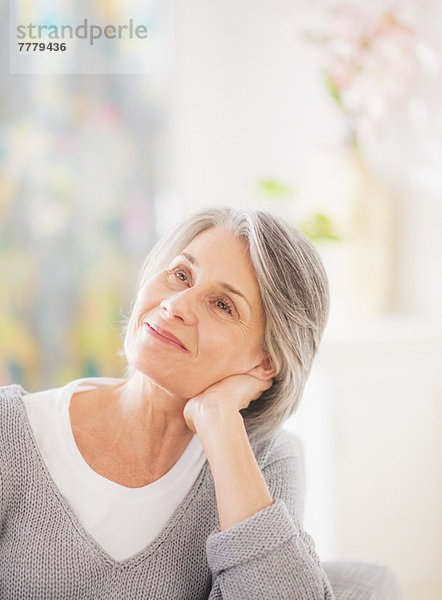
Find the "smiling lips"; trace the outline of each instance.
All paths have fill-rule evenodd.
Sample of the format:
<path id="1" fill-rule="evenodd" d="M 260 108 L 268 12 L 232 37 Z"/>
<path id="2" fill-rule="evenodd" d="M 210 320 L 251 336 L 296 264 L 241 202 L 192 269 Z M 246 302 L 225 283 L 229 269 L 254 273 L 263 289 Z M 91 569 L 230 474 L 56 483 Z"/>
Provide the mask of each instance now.
<path id="1" fill-rule="evenodd" d="M 183 349 L 183 350 L 187 350 L 180 340 L 166 330 L 163 329 L 156 324 L 152 324 L 145 320 L 144 325 L 149 333 L 162 341 L 179 347 Z"/>

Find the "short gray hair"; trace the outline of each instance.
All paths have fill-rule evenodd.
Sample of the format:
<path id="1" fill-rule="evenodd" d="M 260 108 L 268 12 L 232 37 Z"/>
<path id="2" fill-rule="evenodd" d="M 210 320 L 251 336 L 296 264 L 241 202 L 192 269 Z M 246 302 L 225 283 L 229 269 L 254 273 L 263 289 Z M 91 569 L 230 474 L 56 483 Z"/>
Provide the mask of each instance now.
<path id="1" fill-rule="evenodd" d="M 222 207 L 196 212 L 180 224 L 168 235 L 160 240 L 148 255 L 141 269 L 138 282 L 138 292 L 154 274 L 163 269 L 200 233 L 214 227 L 221 227 L 229 230 L 246 241 L 259 287 L 265 315 L 265 328 L 262 349 L 271 356 L 276 369 L 273 385 L 241 412 L 250 441 L 260 442 L 268 439 L 297 408 L 328 317 L 329 307 L 328 281 L 318 253 L 308 239 L 299 231 L 280 218 L 266 211 L 255 209 L 237 209 Z M 125 348 L 133 325 L 130 318 L 126 329 Z"/>

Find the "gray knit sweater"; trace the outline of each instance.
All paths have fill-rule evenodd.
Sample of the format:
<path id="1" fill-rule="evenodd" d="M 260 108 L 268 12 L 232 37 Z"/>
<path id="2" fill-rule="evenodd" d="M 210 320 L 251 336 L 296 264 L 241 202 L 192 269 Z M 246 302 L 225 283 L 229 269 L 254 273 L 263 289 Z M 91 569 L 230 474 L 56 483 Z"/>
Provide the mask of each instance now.
<path id="1" fill-rule="evenodd" d="M 21 397 L 24 392 L 19 386 L 0 387 L 0 600 L 269 600 L 333 600 L 332 590 L 316 553 L 313 539 L 302 529 L 297 514 L 293 472 L 296 460 L 290 441 L 282 430 L 269 441 L 252 447 L 275 503 L 223 532 L 219 528 L 213 479 L 207 460 L 190 491 L 157 537 L 135 556 L 120 562 L 110 557 L 84 529 L 51 478 L 37 447 Z"/>

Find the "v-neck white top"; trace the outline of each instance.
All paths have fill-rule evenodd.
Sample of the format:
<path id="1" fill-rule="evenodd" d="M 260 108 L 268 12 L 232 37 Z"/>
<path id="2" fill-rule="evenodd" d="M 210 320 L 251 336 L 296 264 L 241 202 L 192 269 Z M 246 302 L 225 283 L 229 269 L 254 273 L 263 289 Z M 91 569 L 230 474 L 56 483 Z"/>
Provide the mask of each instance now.
<path id="1" fill-rule="evenodd" d="M 98 377 L 74 380 L 63 387 L 25 394 L 23 398 L 28 418 L 41 454 L 56 485 L 70 504 L 83 526 L 111 557 L 119 561 L 127 559 L 143 549 L 158 535 L 189 491 L 200 472 L 206 457 L 198 437 L 195 433 L 182 455 L 169 471 L 158 480 L 141 488 L 129 488 L 107 479 L 94 471 L 85 461 L 76 444 L 72 431 L 69 413 L 69 406 L 74 391 L 82 391 L 102 385 L 117 383 L 118 379 Z"/>

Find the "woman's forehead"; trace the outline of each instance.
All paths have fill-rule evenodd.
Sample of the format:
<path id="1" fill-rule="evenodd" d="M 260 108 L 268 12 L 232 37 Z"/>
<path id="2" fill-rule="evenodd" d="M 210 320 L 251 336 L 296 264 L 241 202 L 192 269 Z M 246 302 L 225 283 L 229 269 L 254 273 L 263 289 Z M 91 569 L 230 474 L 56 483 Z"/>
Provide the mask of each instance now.
<path id="1" fill-rule="evenodd" d="M 223 227 L 211 227 L 196 235 L 188 244 L 185 248 L 207 248 L 214 245 L 219 246 L 225 245 L 225 253 L 229 250 L 231 254 L 244 254 L 250 261 L 249 254 L 248 243 L 244 237 L 235 234 L 235 232 L 230 229 Z"/>
<path id="2" fill-rule="evenodd" d="M 234 271 L 240 269 L 244 275 L 249 275 L 255 280 L 255 276 L 253 266 L 251 262 L 249 250 L 247 242 L 244 238 L 237 236 L 230 230 L 222 228 L 212 228 L 203 232 L 198 235 L 183 249 L 182 254 L 192 257 L 192 261 L 199 266 L 224 267 L 230 268 Z"/>

